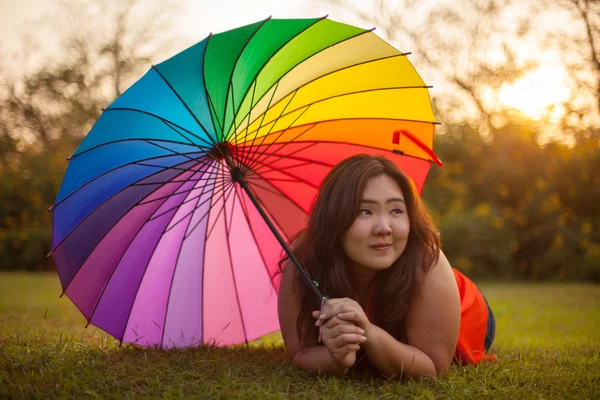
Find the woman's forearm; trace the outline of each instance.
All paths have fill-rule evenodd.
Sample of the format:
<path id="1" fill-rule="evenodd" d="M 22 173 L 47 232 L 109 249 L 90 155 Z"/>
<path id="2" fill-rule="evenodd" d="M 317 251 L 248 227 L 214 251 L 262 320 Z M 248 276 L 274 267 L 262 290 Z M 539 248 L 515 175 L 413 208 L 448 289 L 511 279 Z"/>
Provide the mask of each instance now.
<path id="1" fill-rule="evenodd" d="M 371 324 L 367 331 L 367 341 L 363 346 L 370 360 L 377 369 L 385 376 L 397 379 L 404 377 L 436 376 L 436 369 L 434 363 L 430 357 L 422 351 L 412 346 L 402 343 L 398 341 L 383 329 Z"/>
<path id="2" fill-rule="evenodd" d="M 318 345 L 316 346 L 306 347 L 298 352 L 295 356 L 293 360 L 294 365 L 313 373 L 318 374 L 342 376 L 347 372 L 349 368 L 344 367 L 340 364 L 336 362 L 325 345 Z"/>

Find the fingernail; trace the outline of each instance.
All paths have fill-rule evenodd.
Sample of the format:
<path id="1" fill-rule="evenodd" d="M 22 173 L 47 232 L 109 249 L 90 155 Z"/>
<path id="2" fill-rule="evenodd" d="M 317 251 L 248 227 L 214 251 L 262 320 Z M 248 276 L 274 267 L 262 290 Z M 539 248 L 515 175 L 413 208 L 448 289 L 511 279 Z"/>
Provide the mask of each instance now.
<path id="1" fill-rule="evenodd" d="M 365 331 L 361 329 L 360 332 L 361 335 L 364 335 Z"/>
<path id="2" fill-rule="evenodd" d="M 362 341 L 360 342 L 364 342 L 367 341 L 367 338 L 363 336 L 362 336 L 360 340 Z"/>
<path id="3" fill-rule="evenodd" d="M 321 314 L 319 318 L 322 319 L 324 319 L 326 316 L 326 314 Z"/>

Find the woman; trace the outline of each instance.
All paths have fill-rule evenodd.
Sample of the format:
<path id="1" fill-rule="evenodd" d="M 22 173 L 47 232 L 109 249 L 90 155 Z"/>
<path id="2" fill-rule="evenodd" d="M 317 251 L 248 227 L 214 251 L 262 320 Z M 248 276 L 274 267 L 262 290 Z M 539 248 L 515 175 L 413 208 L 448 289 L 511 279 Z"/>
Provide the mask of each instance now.
<path id="1" fill-rule="evenodd" d="M 439 236 L 411 180 L 390 161 L 380 156 L 359 155 L 346 159 L 333 168 L 324 180 L 312 209 L 307 228 L 294 240 L 294 252 L 301 263 L 329 299 L 322 307 L 290 262 L 284 259 L 279 295 L 279 319 L 288 357 L 298 366 L 312 372 L 330 375 L 344 375 L 351 369 L 369 371 L 396 378 L 406 377 L 435 376 L 446 372 L 453 360 L 465 363 L 476 363 L 490 357 L 485 354 L 493 339 L 493 317 L 484 298 L 471 281 L 451 268 L 440 248 Z"/>

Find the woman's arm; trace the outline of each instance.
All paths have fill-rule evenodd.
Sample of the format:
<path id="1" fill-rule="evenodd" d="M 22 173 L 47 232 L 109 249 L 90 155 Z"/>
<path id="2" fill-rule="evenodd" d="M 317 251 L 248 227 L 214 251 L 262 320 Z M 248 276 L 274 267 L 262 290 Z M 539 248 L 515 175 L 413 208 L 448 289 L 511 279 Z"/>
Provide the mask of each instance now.
<path id="1" fill-rule="evenodd" d="M 406 323 L 408 344 L 424 351 L 433 362 L 437 375 L 446 373 L 452 362 L 457 344 L 461 318 L 461 303 L 455 276 L 445 255 L 440 251 L 438 262 L 428 272 L 420 289 L 419 295 L 413 298 L 409 306 Z"/>
<path id="2" fill-rule="evenodd" d="M 460 301 L 455 279 L 447 259 L 441 252 L 439 260 L 428 272 L 420 289 L 419 295 L 410 302 L 406 323 L 408 344 L 401 343 L 382 329 L 370 323 L 359 304 L 349 299 L 336 299 L 329 301 L 323 311 L 323 321 L 335 314 L 338 318 L 354 323 L 365 330 L 368 340 L 363 346 L 371 361 L 381 373 L 389 377 L 400 378 L 406 376 L 412 377 L 431 376 L 446 372 L 452 361 L 457 342 L 460 323 Z"/>
<path id="3" fill-rule="evenodd" d="M 354 325 L 337 319 L 333 320 L 327 328 L 323 328 L 323 344 L 318 344 L 317 338 L 304 338 L 305 346 L 301 345 L 297 332 L 296 326 L 300 305 L 292 289 L 295 270 L 293 265 L 286 263 L 281 278 L 278 299 L 278 311 L 281 330 L 286 349 L 287 356 L 296 366 L 314 373 L 330 375 L 344 375 L 356 360 L 356 351 L 360 349 L 357 343 L 361 341 L 360 329 Z M 317 312 L 314 317 L 319 317 Z"/>

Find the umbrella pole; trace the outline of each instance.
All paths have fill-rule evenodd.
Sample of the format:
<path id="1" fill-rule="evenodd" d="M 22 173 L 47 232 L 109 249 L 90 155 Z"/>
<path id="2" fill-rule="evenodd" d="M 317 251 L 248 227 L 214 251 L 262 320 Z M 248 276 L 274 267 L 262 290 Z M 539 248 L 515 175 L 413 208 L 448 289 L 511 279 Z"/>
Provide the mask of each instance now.
<path id="1" fill-rule="evenodd" d="M 306 270 L 302 266 L 289 247 L 285 240 L 280 234 L 256 198 L 250 190 L 246 182 L 240 169 L 234 166 L 231 170 L 231 175 L 233 180 L 239 183 L 249 197 L 252 202 L 257 209 L 264 220 L 281 245 L 291 261 L 292 261 L 301 275 L 308 284 L 310 288 L 322 305 L 328 298 L 322 294 L 315 283 L 311 278 Z"/>

